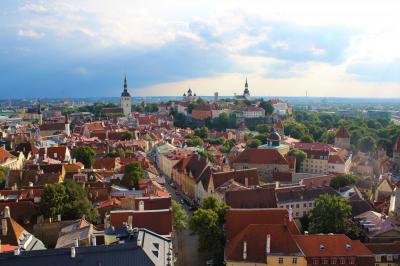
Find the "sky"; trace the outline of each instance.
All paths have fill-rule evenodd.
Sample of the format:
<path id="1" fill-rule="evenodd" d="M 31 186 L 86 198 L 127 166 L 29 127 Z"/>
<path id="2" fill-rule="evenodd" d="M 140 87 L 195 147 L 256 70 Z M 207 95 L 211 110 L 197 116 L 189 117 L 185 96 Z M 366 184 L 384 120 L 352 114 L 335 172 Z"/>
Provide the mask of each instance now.
<path id="1" fill-rule="evenodd" d="M 174 0 L 112 0 L 0 0 L 0 99 L 17 98 L 118 97 L 122 91 L 124 75 L 128 78 L 129 90 L 133 96 L 171 96 L 182 95 L 189 87 L 199 95 L 212 95 L 217 91 L 222 95 L 242 94 L 247 76 L 251 95 L 257 96 L 303 96 L 344 97 L 400 97 L 400 1 L 366 1 L 348 0 L 344 1 L 278 0 L 245 1 L 225 0 L 180 1 Z"/>

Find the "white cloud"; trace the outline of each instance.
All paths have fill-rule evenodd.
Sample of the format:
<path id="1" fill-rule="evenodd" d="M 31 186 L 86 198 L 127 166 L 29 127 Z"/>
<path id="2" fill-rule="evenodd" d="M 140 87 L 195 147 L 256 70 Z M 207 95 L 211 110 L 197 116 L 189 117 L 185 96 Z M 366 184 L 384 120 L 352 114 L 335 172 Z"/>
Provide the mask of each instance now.
<path id="1" fill-rule="evenodd" d="M 44 33 L 35 31 L 36 30 L 27 29 L 29 30 L 25 30 L 20 29 L 17 33 L 18 36 L 24 38 L 39 39 L 43 38 L 45 35 Z"/>

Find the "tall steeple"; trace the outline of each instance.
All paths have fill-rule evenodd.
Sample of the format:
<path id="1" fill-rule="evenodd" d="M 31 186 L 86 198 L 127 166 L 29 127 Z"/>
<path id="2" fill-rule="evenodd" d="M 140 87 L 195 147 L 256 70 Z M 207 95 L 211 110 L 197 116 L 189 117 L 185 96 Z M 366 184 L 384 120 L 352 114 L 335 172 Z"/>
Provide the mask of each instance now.
<path id="1" fill-rule="evenodd" d="M 130 97 L 130 93 L 128 91 L 128 87 L 126 74 L 125 73 L 124 84 L 124 89 L 122 94 L 121 95 L 121 96 L 126 97 Z"/>
<path id="2" fill-rule="evenodd" d="M 250 93 L 248 87 L 247 77 L 246 76 L 245 88 L 243 93 L 243 97 L 248 100 L 250 100 Z"/>
<path id="3" fill-rule="evenodd" d="M 125 73 L 124 84 L 124 89 L 121 95 L 120 102 L 121 107 L 125 116 L 125 117 L 129 117 L 131 113 L 131 96 L 128 90 L 128 87 L 126 74 Z"/>
<path id="4" fill-rule="evenodd" d="M 124 90 L 127 91 L 128 85 L 127 84 L 127 80 L 126 75 L 125 73 L 124 86 Z"/>
<path id="5" fill-rule="evenodd" d="M 247 78 L 246 76 L 245 88 L 249 89 L 248 88 L 248 85 Z"/>

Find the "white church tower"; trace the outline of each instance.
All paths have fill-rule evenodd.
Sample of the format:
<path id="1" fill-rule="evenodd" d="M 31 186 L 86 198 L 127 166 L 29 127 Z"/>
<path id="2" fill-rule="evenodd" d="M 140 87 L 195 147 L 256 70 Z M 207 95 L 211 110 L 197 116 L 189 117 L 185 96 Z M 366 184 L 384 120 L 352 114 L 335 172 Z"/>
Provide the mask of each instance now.
<path id="1" fill-rule="evenodd" d="M 124 89 L 121 95 L 120 104 L 122 109 L 125 116 L 125 117 L 129 117 L 131 113 L 131 96 L 129 92 L 128 93 L 128 88 L 126 74 L 125 76 L 124 85 Z"/>

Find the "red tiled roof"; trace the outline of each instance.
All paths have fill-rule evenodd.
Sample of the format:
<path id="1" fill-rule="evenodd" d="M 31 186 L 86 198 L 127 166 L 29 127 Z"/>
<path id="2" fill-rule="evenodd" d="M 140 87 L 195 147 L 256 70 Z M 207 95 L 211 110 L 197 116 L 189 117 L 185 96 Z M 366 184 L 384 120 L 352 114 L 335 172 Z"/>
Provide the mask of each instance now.
<path id="1" fill-rule="evenodd" d="M 260 164 L 277 164 L 288 165 L 288 162 L 286 158 L 280 153 L 277 150 L 273 149 L 264 149 L 250 148 L 246 148 L 243 152 L 239 154 L 239 156 L 235 159 L 233 163 L 237 163 Z"/>
<path id="2" fill-rule="evenodd" d="M 15 156 L 12 155 L 12 154 L 2 147 L 0 149 L 0 163 L 4 162 L 8 159 Z"/>
<path id="3" fill-rule="evenodd" d="M 138 210 L 139 208 L 139 202 L 142 201 L 143 201 L 145 210 L 152 210 L 169 209 L 171 206 L 171 197 L 138 197 L 134 199 L 135 203 L 135 209 Z"/>
<path id="4" fill-rule="evenodd" d="M 39 129 L 42 131 L 64 131 L 66 127 L 65 128 L 65 123 L 47 123 L 49 124 L 44 124 L 40 125 Z"/>
<path id="5" fill-rule="evenodd" d="M 247 209 L 256 208 L 276 208 L 277 206 L 274 188 L 261 188 L 256 188 L 247 190 L 229 191 L 225 192 L 225 200 L 228 206 L 235 208 L 243 208 Z"/>
<path id="6" fill-rule="evenodd" d="M 61 161 L 65 161 L 68 147 L 48 147 L 47 150 L 47 156 L 55 160 Z M 44 157 L 44 156 L 46 149 L 47 148 L 40 148 L 38 152 L 40 157 Z"/>
<path id="7" fill-rule="evenodd" d="M 274 128 L 277 129 L 283 129 L 284 127 L 283 126 L 283 122 L 282 124 L 281 120 L 277 120 L 274 125 Z"/>
<path id="8" fill-rule="evenodd" d="M 365 243 L 365 245 L 372 253 L 376 255 L 383 254 L 400 254 L 400 241 L 396 241 L 392 243 Z"/>
<path id="9" fill-rule="evenodd" d="M 133 227 L 145 228 L 150 230 L 158 234 L 165 235 L 171 234 L 172 230 L 172 213 L 170 209 L 163 210 L 157 210 L 135 211 L 130 210 L 122 211 L 110 211 L 110 219 L 111 225 L 118 228 L 123 226 L 123 223 L 128 221 L 128 217 L 132 215 L 132 223 Z"/>
<path id="10" fill-rule="evenodd" d="M 227 240 L 232 239 L 249 225 L 252 224 L 268 224 L 287 225 L 289 230 L 293 234 L 298 234 L 300 233 L 294 221 L 295 220 L 289 221 L 288 218 L 289 214 L 287 209 L 279 208 L 268 208 L 264 209 L 231 209 L 227 210 L 226 215 L 226 234 Z"/>
<path id="11" fill-rule="evenodd" d="M 244 261 L 243 256 L 243 250 L 244 242 L 246 242 L 247 254 L 246 262 L 256 262 L 265 263 L 266 259 L 266 255 L 267 235 L 270 235 L 270 254 L 283 254 L 287 255 L 292 254 L 297 254 L 301 252 L 289 231 L 288 231 L 286 226 L 281 224 L 250 224 L 232 239 L 228 239 L 226 247 L 226 254 L 227 260 L 236 261 Z"/>
<path id="12" fill-rule="evenodd" d="M 104 158 L 99 158 L 94 161 L 93 165 L 93 169 L 102 169 L 111 170 L 115 170 L 119 163 L 119 158 L 112 158 L 106 157 Z"/>
<path id="13" fill-rule="evenodd" d="M 353 256 L 372 255 L 371 251 L 366 248 L 360 241 L 356 241 L 352 240 L 345 235 L 341 234 L 335 234 L 331 235 L 325 234 L 320 234 L 318 235 L 298 235 L 294 236 L 294 237 L 300 248 L 304 253 L 308 257 L 328 257 L 339 256 L 343 257 L 348 256 Z M 346 244 L 350 244 L 349 248 L 346 248 Z M 321 251 L 321 245 L 325 246 Z"/>
<path id="14" fill-rule="evenodd" d="M 254 169 L 249 169 L 237 170 L 225 172 L 217 172 L 212 174 L 213 182 L 215 190 L 216 189 L 227 181 L 231 179 L 233 179 L 237 182 L 243 185 L 246 185 L 246 177 L 248 181 L 248 186 L 254 186 L 259 185 L 259 176 L 257 170 L 258 169 L 252 168 Z"/>

